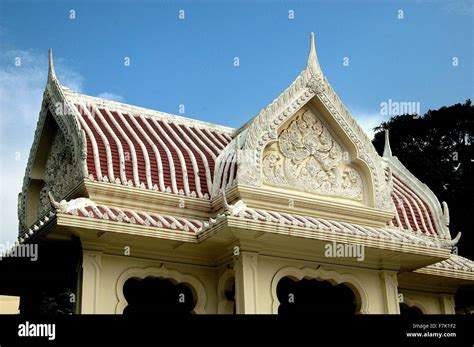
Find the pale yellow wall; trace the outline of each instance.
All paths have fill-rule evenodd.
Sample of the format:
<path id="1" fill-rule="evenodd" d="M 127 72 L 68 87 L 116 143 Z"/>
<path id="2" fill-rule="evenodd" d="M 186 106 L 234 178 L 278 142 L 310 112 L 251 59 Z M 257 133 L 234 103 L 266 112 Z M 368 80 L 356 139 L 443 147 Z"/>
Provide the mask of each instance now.
<path id="1" fill-rule="evenodd" d="M 441 294 L 421 292 L 417 291 L 405 290 L 400 290 L 403 295 L 403 302 L 409 306 L 414 306 L 418 308 L 425 314 L 455 314 L 454 295 L 450 294 Z"/>
<path id="2" fill-rule="evenodd" d="M 126 304 L 117 292 L 117 288 L 121 289 L 127 273 L 134 273 L 133 277 L 139 277 L 143 274 L 173 278 L 180 282 L 184 278 L 199 284 L 195 287 L 201 287 L 205 297 L 205 302 L 201 313 L 229 312 L 231 305 L 227 309 L 218 294 L 218 283 L 222 274 L 236 271 L 236 281 L 237 313 L 255 313 L 264 314 L 277 313 L 278 304 L 275 293 L 275 286 L 279 278 L 286 276 L 297 278 L 320 278 L 330 281 L 334 284 L 343 282 L 357 290 L 362 313 L 398 313 L 398 303 L 394 304 L 397 298 L 396 275 L 375 270 L 367 270 L 341 266 L 319 265 L 311 262 L 272 257 L 244 251 L 234 259 L 233 271 L 223 267 L 217 268 L 149 260 L 127 256 L 106 255 L 101 253 L 84 251 L 82 291 L 82 313 L 121 313 Z"/>
<path id="3" fill-rule="evenodd" d="M 149 270 L 152 275 L 159 274 L 164 270 L 169 271 L 176 271 L 182 274 L 194 277 L 201 283 L 205 290 L 206 300 L 204 308 L 206 313 L 217 313 L 217 297 L 216 293 L 217 283 L 216 268 L 211 268 L 198 266 L 164 262 L 134 258 L 130 256 L 124 256 L 106 255 L 94 252 L 85 252 L 84 260 L 89 253 L 93 254 L 95 259 L 95 263 L 99 262 L 97 259 L 100 258 L 100 265 L 83 267 L 82 304 L 82 313 L 102 313 L 107 314 L 116 313 L 119 297 L 117 294 L 117 284 L 121 275 L 126 271 L 136 268 L 141 269 L 150 268 Z M 98 285 L 93 284 L 98 281 Z"/>
<path id="4" fill-rule="evenodd" d="M 0 295 L 0 314 L 19 314 L 19 306 L 20 298 L 15 296 L 4 296 Z"/>
<path id="5" fill-rule="evenodd" d="M 277 314 L 278 302 L 275 293 L 274 288 L 280 277 L 289 276 L 296 278 L 321 278 L 328 280 L 334 284 L 342 282 L 347 283 L 352 287 L 359 286 L 360 294 L 356 295 L 361 298 L 361 307 L 364 313 L 393 313 L 397 308 L 392 306 L 388 308 L 385 300 L 381 290 L 381 276 L 380 271 L 358 269 L 340 266 L 320 265 L 310 262 L 273 257 L 258 255 L 255 262 L 257 276 L 253 275 L 251 270 L 246 280 L 251 281 L 255 277 L 256 285 L 256 309 L 250 308 L 249 313 L 259 313 L 263 314 L 272 313 Z M 397 295 L 396 288 L 392 287 L 393 293 L 391 293 L 395 298 Z M 251 291 L 245 295 L 252 295 Z"/>

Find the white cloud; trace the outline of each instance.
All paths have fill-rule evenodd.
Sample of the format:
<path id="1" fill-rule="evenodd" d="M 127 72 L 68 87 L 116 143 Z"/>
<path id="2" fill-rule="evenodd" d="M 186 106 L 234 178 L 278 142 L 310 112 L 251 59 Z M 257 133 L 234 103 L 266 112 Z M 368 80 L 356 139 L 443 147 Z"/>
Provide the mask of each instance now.
<path id="1" fill-rule="evenodd" d="M 378 126 L 384 121 L 385 121 L 387 117 L 380 114 L 380 111 L 372 111 L 360 110 L 356 108 L 349 108 L 353 116 L 364 131 L 368 136 L 371 141 L 373 138 L 375 133 L 372 129 Z"/>
<path id="2" fill-rule="evenodd" d="M 2 223 L 0 230 L 0 242 L 14 241 L 17 237 L 18 230 L 17 207 L 17 200 L 18 194 L 21 190 L 23 178 L 40 110 L 43 92 L 47 81 L 48 62 L 46 54 L 37 54 L 26 51 L 8 51 L 1 56 L 0 73 L 0 216 Z M 56 72 L 61 83 L 71 89 L 80 92 L 82 88 L 82 76 L 64 65 L 63 61 L 59 60 L 55 64 Z M 20 63 L 16 67 L 15 62 Z"/>
<path id="3" fill-rule="evenodd" d="M 97 95 L 97 97 L 104 99 L 112 100 L 114 101 L 121 102 L 123 101 L 123 97 L 122 96 L 107 92 L 104 92 Z"/>
<path id="4" fill-rule="evenodd" d="M 469 16 L 474 15 L 474 3 L 470 0 L 417 0 L 416 2 L 420 4 L 439 4 L 441 11 L 448 14 L 459 15 L 463 16 L 465 15 Z"/>

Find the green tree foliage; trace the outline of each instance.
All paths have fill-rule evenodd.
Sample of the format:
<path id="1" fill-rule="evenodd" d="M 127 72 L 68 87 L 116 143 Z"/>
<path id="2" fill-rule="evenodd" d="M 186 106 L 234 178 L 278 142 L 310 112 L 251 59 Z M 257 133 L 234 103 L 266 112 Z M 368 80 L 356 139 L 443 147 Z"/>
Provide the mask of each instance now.
<path id="1" fill-rule="evenodd" d="M 383 154 L 384 142 L 384 130 L 389 129 L 392 153 L 419 179 L 433 191 L 440 201 L 447 201 L 450 212 L 450 230 L 453 237 L 461 230 L 462 235 L 458 250 L 458 254 L 474 259 L 474 205 L 473 201 L 474 193 L 474 154 L 472 142 L 474 126 L 474 107 L 469 99 L 463 104 L 456 104 L 451 106 L 429 111 L 421 117 L 410 115 L 403 115 L 395 116 L 374 129 L 376 131 L 373 143 L 379 154 Z"/>

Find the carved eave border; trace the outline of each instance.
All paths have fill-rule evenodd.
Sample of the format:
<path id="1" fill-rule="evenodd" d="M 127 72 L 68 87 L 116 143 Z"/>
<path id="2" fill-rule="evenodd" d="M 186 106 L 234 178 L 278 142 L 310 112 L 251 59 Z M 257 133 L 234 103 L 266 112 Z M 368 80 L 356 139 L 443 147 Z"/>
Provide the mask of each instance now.
<path id="1" fill-rule="evenodd" d="M 212 216 L 211 201 L 198 198 L 151 190 L 125 186 L 111 183 L 93 181 L 89 179 L 85 179 L 84 184 L 88 197 L 96 203 L 135 210 L 147 212 L 177 215 L 184 217 L 193 217 L 199 219 L 208 219 Z"/>
<path id="2" fill-rule="evenodd" d="M 474 283 L 474 273 L 466 271 L 461 270 L 445 269 L 436 268 L 432 266 L 430 266 L 415 270 L 413 272 L 433 276 L 437 276 L 447 278 L 443 281 L 448 281 L 453 278 L 464 280 L 473 281 Z"/>
<path id="3" fill-rule="evenodd" d="M 390 169 L 399 177 L 401 177 L 402 181 L 418 194 L 419 194 L 426 203 L 428 203 L 432 213 L 434 223 L 439 234 L 438 237 L 447 240 L 452 240 L 452 238 L 448 227 L 445 222 L 444 212 L 438 199 L 434 193 L 430 189 L 427 185 L 423 183 L 417 178 L 394 156 L 384 157 L 383 160 L 386 161 Z"/>
<path id="4" fill-rule="evenodd" d="M 245 202 L 248 207 L 308 216 L 319 218 L 317 217 L 374 227 L 385 227 L 387 220 L 390 220 L 393 216 L 391 212 L 383 211 L 354 202 L 343 198 L 335 198 L 328 196 L 316 195 L 312 193 L 288 190 L 284 188 L 280 188 L 265 186 L 256 189 L 247 185 L 236 184 L 227 194 L 230 194 L 234 189 L 239 198 Z"/>
<path id="5" fill-rule="evenodd" d="M 329 242 L 341 242 L 341 234 L 319 230 L 308 229 L 304 227 L 296 226 L 285 226 L 283 227 L 276 223 L 247 219 L 235 216 L 226 216 L 227 226 L 233 228 L 242 230 L 240 235 L 250 234 L 249 237 L 255 238 L 252 233 L 262 232 L 270 234 L 275 234 L 301 238 L 306 239 L 311 239 Z M 344 234 L 344 242 L 351 244 L 359 244 L 365 247 L 397 252 L 405 254 L 413 254 L 424 255 L 430 257 L 438 257 L 442 259 L 449 259 L 450 250 L 432 245 L 421 244 L 417 244 L 410 242 L 401 242 L 400 240 L 384 239 L 359 235 L 348 235 Z"/>

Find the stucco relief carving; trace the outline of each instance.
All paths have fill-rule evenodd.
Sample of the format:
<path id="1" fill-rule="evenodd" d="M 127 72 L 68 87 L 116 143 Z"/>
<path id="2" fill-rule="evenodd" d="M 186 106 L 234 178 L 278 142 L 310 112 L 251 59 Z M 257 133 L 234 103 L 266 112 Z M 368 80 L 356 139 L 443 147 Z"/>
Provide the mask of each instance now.
<path id="1" fill-rule="evenodd" d="M 53 139 L 49 155 L 45 165 L 44 178 L 44 183 L 39 195 L 40 202 L 38 206 L 38 216 L 41 216 L 52 208 L 48 194 L 49 190 L 53 196 L 63 198 L 69 191 L 73 189 L 78 180 L 81 176 L 81 171 L 76 165 L 70 149 L 67 145 L 63 134 L 59 129 Z"/>
<path id="2" fill-rule="evenodd" d="M 263 179 L 265 184 L 294 188 L 313 193 L 343 197 L 361 201 L 363 197 L 363 187 L 362 178 L 355 168 L 344 162 L 343 157 L 343 150 L 325 126 L 310 109 L 293 119 L 288 127 L 282 131 L 277 141 L 268 146 L 265 150 L 263 157 Z"/>

